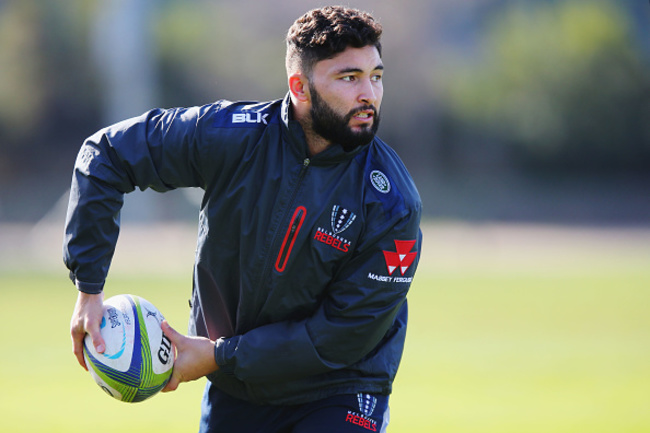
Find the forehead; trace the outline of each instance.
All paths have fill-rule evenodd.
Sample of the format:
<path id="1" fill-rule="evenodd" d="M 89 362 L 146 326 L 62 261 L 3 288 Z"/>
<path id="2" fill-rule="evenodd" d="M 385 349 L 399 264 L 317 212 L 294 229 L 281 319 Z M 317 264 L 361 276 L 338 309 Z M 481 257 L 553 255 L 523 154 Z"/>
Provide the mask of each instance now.
<path id="1" fill-rule="evenodd" d="M 313 70 L 314 74 L 323 75 L 336 74 L 345 71 L 371 72 L 378 69 L 383 69 L 383 63 L 376 47 L 370 45 L 360 48 L 348 47 L 342 52 L 331 58 L 322 60 L 315 64 Z"/>

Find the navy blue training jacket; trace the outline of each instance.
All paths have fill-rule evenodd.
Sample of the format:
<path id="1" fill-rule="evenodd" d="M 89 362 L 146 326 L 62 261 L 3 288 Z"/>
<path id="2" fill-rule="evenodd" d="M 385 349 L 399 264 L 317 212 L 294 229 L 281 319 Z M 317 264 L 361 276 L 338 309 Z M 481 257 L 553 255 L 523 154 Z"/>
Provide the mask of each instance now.
<path id="1" fill-rule="evenodd" d="M 256 403 L 297 404 L 340 394 L 363 392 L 389 394 L 403 351 L 407 320 L 406 296 L 421 252 L 421 202 L 411 177 L 395 152 L 379 139 L 346 153 L 338 144 L 310 158 L 300 124 L 290 118 L 289 97 L 264 104 L 222 101 L 200 107 L 155 110 L 100 130 L 85 141 L 76 159 L 65 231 L 64 260 L 78 289 L 92 294 L 102 291 L 116 244 L 124 193 L 149 188 L 160 192 L 182 187 L 201 187 L 205 192 L 200 211 L 189 333 L 216 339 L 215 358 L 220 369 L 208 377 L 217 387 L 236 397 Z"/>

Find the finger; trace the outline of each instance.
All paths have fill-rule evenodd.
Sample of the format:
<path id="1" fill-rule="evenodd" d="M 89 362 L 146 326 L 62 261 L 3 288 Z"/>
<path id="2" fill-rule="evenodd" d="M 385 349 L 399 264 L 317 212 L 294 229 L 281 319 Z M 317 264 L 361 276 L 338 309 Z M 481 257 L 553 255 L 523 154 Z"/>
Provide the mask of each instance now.
<path id="1" fill-rule="evenodd" d="M 70 334 L 71 332 L 72 345 L 73 353 L 81 367 L 88 371 L 85 361 L 83 353 L 83 346 L 84 342 L 85 332 L 82 321 L 77 321 L 73 319 L 71 323 L 71 327 Z"/>
<path id="2" fill-rule="evenodd" d="M 86 365 L 83 353 L 83 347 L 84 333 L 79 338 L 77 335 L 78 333 L 73 332 L 72 335 L 73 348 L 73 352 L 77 360 L 81 367 L 88 371 L 87 365 Z"/>
<path id="3" fill-rule="evenodd" d="M 175 391 L 178 387 L 180 383 L 179 379 L 178 379 L 174 373 L 172 373 L 172 375 L 169 381 L 166 385 L 161 391 L 163 393 Z"/>
<path id="4" fill-rule="evenodd" d="M 90 333 L 93 344 L 98 352 L 104 352 L 105 348 L 105 343 L 100 332 L 100 327 L 103 316 L 103 293 L 97 294 L 89 294 L 79 291 L 70 324 L 73 352 L 78 362 L 83 368 L 87 370 L 83 353 L 83 349 L 86 332 Z"/>
<path id="5" fill-rule="evenodd" d="M 105 349 L 105 342 L 101 334 L 100 329 L 100 325 L 96 323 L 88 323 L 86 330 L 89 335 L 90 335 L 93 345 L 98 353 L 104 353 Z"/>

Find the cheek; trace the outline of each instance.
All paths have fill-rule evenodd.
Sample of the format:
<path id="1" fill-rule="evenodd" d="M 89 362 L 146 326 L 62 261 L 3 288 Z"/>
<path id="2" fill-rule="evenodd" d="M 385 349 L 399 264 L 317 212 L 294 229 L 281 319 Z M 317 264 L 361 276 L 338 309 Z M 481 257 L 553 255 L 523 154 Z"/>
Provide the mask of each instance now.
<path id="1" fill-rule="evenodd" d="M 341 112 L 346 112 L 353 109 L 359 105 L 359 104 L 353 92 L 341 92 L 340 94 L 336 95 L 336 97 L 332 99 L 331 105 Z"/>
<path id="2" fill-rule="evenodd" d="M 332 91 L 332 89 L 327 88 L 319 92 L 319 94 L 321 101 L 333 110 L 337 112 L 345 111 L 346 106 L 345 102 L 336 91 Z"/>
<path id="3" fill-rule="evenodd" d="M 375 105 L 377 109 L 378 111 L 380 107 L 383 99 L 383 86 L 381 85 L 379 85 L 376 90 L 375 92 L 376 100 Z"/>

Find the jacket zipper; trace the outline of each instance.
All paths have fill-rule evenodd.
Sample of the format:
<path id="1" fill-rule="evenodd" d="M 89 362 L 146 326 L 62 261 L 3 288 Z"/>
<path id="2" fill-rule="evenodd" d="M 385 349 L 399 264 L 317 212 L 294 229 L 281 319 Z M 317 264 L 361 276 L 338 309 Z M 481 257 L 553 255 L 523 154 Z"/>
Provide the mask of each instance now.
<path id="1" fill-rule="evenodd" d="M 295 211 L 288 228 L 283 242 L 275 262 L 275 269 L 279 272 L 283 272 L 285 268 L 294 243 L 298 233 L 306 216 L 307 211 L 305 207 L 299 206 Z M 303 179 L 311 162 L 309 158 L 303 159 L 303 165 L 299 174 L 297 183 L 293 190 L 289 204 L 285 211 L 285 216 L 292 207 Z M 271 264 L 269 260 L 264 272 L 262 281 L 265 281 L 269 273 Z M 276 244 L 275 239 L 279 235 L 279 230 L 274 238 L 273 244 Z M 287 244 L 290 247 L 287 249 Z"/>

